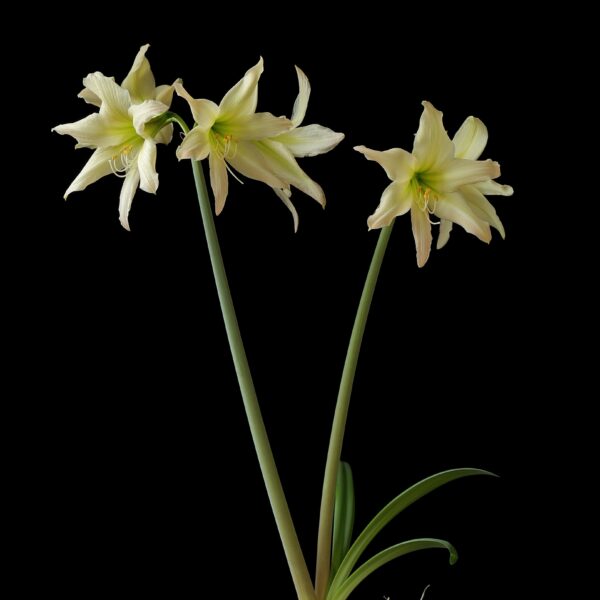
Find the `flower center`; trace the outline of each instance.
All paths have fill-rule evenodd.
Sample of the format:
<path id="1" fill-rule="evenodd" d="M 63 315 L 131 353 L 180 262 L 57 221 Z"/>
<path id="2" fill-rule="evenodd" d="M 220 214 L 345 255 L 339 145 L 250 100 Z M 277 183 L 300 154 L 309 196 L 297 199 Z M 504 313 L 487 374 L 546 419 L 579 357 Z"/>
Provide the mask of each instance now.
<path id="1" fill-rule="evenodd" d="M 133 151 L 133 144 L 127 144 L 121 149 L 120 153 L 113 155 L 109 162 L 112 171 L 117 177 L 124 178 L 133 161 L 132 153 Z"/>
<path id="2" fill-rule="evenodd" d="M 237 144 L 232 135 L 230 134 L 222 134 L 212 130 L 211 133 L 211 140 L 213 149 L 219 158 L 224 160 L 234 158 L 237 152 Z"/>
<path id="3" fill-rule="evenodd" d="M 422 211 L 426 213 L 431 224 L 439 224 L 439 222 L 431 220 L 430 215 L 435 212 L 439 199 L 439 197 L 435 191 L 424 183 L 417 173 L 413 180 L 414 196 L 417 207 Z"/>

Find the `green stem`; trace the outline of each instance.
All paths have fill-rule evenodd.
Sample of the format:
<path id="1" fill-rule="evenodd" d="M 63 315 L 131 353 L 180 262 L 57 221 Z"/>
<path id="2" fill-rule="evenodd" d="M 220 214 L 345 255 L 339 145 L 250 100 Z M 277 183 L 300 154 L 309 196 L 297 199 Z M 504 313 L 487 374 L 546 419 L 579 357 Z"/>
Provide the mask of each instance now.
<path id="1" fill-rule="evenodd" d="M 192 160 L 192 167 L 213 271 L 228 339 L 252 437 L 269 498 L 299 600 L 315 600 L 315 595 L 312 583 L 293 523 L 276 466 L 259 406 L 240 332 L 227 279 L 203 172 L 200 163 Z"/>
<path id="2" fill-rule="evenodd" d="M 348 348 L 340 385 L 328 450 L 322 494 L 317 547 L 316 582 L 316 594 L 318 600 L 325 599 L 330 578 L 333 517 L 337 475 L 351 395 L 358 358 L 369 311 L 380 269 L 394 223 L 381 230 L 376 248 L 374 252 L 359 304 Z"/>

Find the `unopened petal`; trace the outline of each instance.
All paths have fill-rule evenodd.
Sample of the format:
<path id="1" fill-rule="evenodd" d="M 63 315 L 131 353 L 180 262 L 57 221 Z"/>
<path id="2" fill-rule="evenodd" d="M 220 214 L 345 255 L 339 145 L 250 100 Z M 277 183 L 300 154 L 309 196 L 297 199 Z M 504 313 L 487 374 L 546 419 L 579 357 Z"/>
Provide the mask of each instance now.
<path id="1" fill-rule="evenodd" d="M 486 127 L 482 121 L 470 115 L 464 122 L 454 136 L 453 141 L 455 148 L 455 157 L 458 158 L 477 160 L 481 155 L 488 141 L 488 132 Z"/>
<path id="2" fill-rule="evenodd" d="M 127 172 L 127 173 L 124 179 L 120 195 L 119 208 L 120 221 L 122 226 L 127 230 L 130 231 L 128 217 L 132 204 L 133 198 L 137 189 L 140 179 L 139 171 L 134 163 Z"/>
<path id="3" fill-rule="evenodd" d="M 383 167 L 389 179 L 406 182 L 413 176 L 415 167 L 415 157 L 403 149 L 395 148 L 384 151 L 378 151 L 370 149 L 364 146 L 357 146 L 353 149 L 363 154 L 369 160 L 375 161 Z"/>
<path id="4" fill-rule="evenodd" d="M 210 178 L 211 186 L 215 200 L 215 212 L 217 216 L 222 212 L 228 193 L 228 176 L 225 161 L 213 152 L 209 155 Z"/>
<path id="5" fill-rule="evenodd" d="M 328 152 L 340 143 L 345 137 L 343 133 L 339 133 L 317 124 L 313 124 L 302 127 L 298 127 L 277 137 L 276 141 L 284 144 L 291 152 L 295 157 L 307 157 L 314 156 Z"/>
<path id="6" fill-rule="evenodd" d="M 443 126 L 442 113 L 433 107 L 431 103 L 424 101 L 423 104 L 424 109 L 420 121 L 419 128 L 414 140 L 413 153 L 417 160 L 417 167 L 419 171 L 424 171 L 441 166 L 454 157 L 454 146 Z"/>
<path id="7" fill-rule="evenodd" d="M 411 211 L 412 230 L 415 241 L 418 267 L 423 267 L 426 263 L 429 257 L 432 242 L 431 225 L 427 212 L 422 210 L 413 204 Z"/>
<path id="8" fill-rule="evenodd" d="M 140 48 L 134 60 L 133 66 L 128 74 L 122 82 L 122 87 L 129 91 L 132 100 L 137 103 L 147 100 L 155 98 L 155 80 L 151 70 L 149 62 L 145 55 L 149 47 L 149 43 Z"/>
<path id="9" fill-rule="evenodd" d="M 261 57 L 256 65 L 247 71 L 243 78 L 232 88 L 226 93 L 219 106 L 220 112 L 223 118 L 233 118 L 239 116 L 252 114 L 256 111 L 258 92 L 258 82 L 263 70 L 263 59 Z"/>
<path id="10" fill-rule="evenodd" d="M 156 162 L 156 144 L 150 140 L 145 140 L 138 156 L 137 161 L 140 177 L 140 189 L 149 193 L 156 193 L 159 181 L 155 166 Z"/>
<path id="11" fill-rule="evenodd" d="M 411 187 L 404 182 L 397 181 L 390 184 L 384 191 L 379 204 L 375 212 L 368 218 L 367 222 L 369 229 L 377 229 L 390 225 L 396 217 L 405 214 L 411 209 L 412 203 L 412 198 Z"/>
<path id="12" fill-rule="evenodd" d="M 299 92 L 294 104 L 292 114 L 291 120 L 296 128 L 300 125 L 304 119 L 306 112 L 311 91 L 311 87 L 308 79 L 304 72 L 300 68 L 296 66 L 297 77 L 298 77 Z"/>
<path id="13" fill-rule="evenodd" d="M 434 213 L 441 219 L 449 220 L 461 226 L 467 231 L 488 244 L 491 239 L 491 233 L 488 222 L 476 215 L 470 207 L 469 204 L 462 193 L 458 192 L 445 195 L 436 202 Z"/>

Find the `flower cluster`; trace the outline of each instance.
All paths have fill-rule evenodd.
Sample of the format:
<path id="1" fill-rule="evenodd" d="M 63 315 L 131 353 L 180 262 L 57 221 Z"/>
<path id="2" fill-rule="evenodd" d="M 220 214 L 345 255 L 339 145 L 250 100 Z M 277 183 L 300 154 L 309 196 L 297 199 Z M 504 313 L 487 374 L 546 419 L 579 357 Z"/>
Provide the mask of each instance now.
<path id="1" fill-rule="evenodd" d="M 207 99 L 193 99 L 178 79 L 173 85 L 156 87 L 154 77 L 145 55 L 149 45 L 145 45 L 140 50 L 129 73 L 120 85 L 97 71 L 84 78 L 84 89 L 79 95 L 87 102 L 99 107 L 99 111 L 77 122 L 54 127 L 54 131 L 73 136 L 78 141 L 76 148 L 94 148 L 95 152 L 65 193 L 65 198 L 72 192 L 82 190 L 105 175 L 114 174 L 124 179 L 120 199 L 119 211 L 121 224 L 129 230 L 128 216 L 137 186 L 146 192 L 155 193 L 158 187 L 158 175 L 155 168 L 157 143 L 168 143 L 172 138 L 174 114 L 169 112 L 174 90 L 188 102 L 195 124 L 176 151 L 179 159 L 209 160 L 211 185 L 215 199 L 215 210 L 218 215 L 223 209 L 228 192 L 228 170 L 235 177 L 231 167 L 243 175 L 268 184 L 292 213 L 295 230 L 298 226 L 298 215 L 290 199 L 292 185 L 325 206 L 325 196 L 322 188 L 303 171 L 296 161 L 296 157 L 313 156 L 331 151 L 345 136 L 317 124 L 302 126 L 310 94 L 310 84 L 305 74 L 296 66 L 299 90 L 290 119 L 256 111 L 258 96 L 258 83 L 263 70 L 262 57 L 224 97 L 219 105 Z"/>

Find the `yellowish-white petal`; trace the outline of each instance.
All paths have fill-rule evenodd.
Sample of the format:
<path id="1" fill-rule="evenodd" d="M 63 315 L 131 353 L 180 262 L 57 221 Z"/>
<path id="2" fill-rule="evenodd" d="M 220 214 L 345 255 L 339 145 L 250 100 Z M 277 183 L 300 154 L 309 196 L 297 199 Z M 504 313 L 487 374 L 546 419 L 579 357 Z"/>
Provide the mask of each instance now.
<path id="1" fill-rule="evenodd" d="M 185 137 L 175 152 L 179 160 L 184 159 L 203 160 L 209 155 L 211 148 L 209 138 L 209 131 L 198 128 L 193 128 Z"/>
<path id="2" fill-rule="evenodd" d="M 128 91 L 115 83 L 114 79 L 104 76 L 101 72 L 96 72 L 88 75 L 83 81 L 85 87 L 99 98 L 101 102 L 100 109 L 100 114 L 110 120 L 116 122 L 131 122 L 128 113 L 128 109 L 131 103 L 131 99 Z"/>
<path id="3" fill-rule="evenodd" d="M 160 130 L 157 134 L 154 139 L 156 143 L 169 144 L 172 139 L 173 135 L 173 124 L 169 123 Z"/>
<path id="4" fill-rule="evenodd" d="M 411 210 L 411 218 L 413 235 L 415 240 L 418 267 L 423 267 L 426 263 L 429 257 L 432 242 L 431 225 L 427 212 L 422 210 L 413 203 Z"/>
<path id="5" fill-rule="evenodd" d="M 405 182 L 411 179 L 415 171 L 415 157 L 403 149 L 395 148 L 384 151 L 378 151 L 370 149 L 364 146 L 357 146 L 353 149 L 363 154 L 369 160 L 375 161 L 383 167 L 389 179 L 396 181 L 401 181 Z"/>
<path id="6" fill-rule="evenodd" d="M 445 246 L 449 239 L 453 224 L 452 221 L 445 219 L 440 219 L 440 225 L 439 230 L 436 247 L 438 250 Z"/>
<path id="7" fill-rule="evenodd" d="M 145 125 L 152 119 L 162 114 L 168 110 L 168 107 L 163 103 L 156 100 L 146 100 L 138 104 L 134 104 L 130 106 L 128 111 L 133 123 L 135 129 L 139 136 L 146 138 L 152 136 L 152 132 L 147 132 Z"/>
<path id="8" fill-rule="evenodd" d="M 462 192 L 451 193 L 439 198 L 435 206 L 434 214 L 441 219 L 449 220 L 461 226 L 468 232 L 476 236 L 482 241 L 489 243 L 491 239 L 491 233 L 489 225 L 487 221 L 477 216 L 470 207 Z"/>
<path id="9" fill-rule="evenodd" d="M 509 196 L 513 195 L 514 191 L 512 187 L 508 185 L 503 185 L 491 180 L 486 181 L 474 184 L 474 185 L 482 194 L 487 195 L 496 195 Z"/>
<path id="10" fill-rule="evenodd" d="M 298 127 L 286 133 L 280 135 L 275 139 L 286 146 L 292 153 L 295 157 L 307 157 L 314 156 L 328 152 L 340 143 L 345 137 L 343 133 L 339 133 L 317 124 L 314 124 L 302 127 Z"/>
<path id="11" fill-rule="evenodd" d="M 460 191 L 472 211 L 478 218 L 487 222 L 498 231 L 503 238 L 505 238 L 505 230 L 493 206 L 475 186 L 464 186 Z"/>
<path id="12" fill-rule="evenodd" d="M 299 92 L 294 104 L 291 119 L 295 127 L 298 127 L 304 119 L 306 112 L 311 91 L 311 87 L 308 79 L 304 72 L 300 68 L 296 66 L 297 77 L 298 77 Z"/>
<path id="13" fill-rule="evenodd" d="M 187 101 L 191 111 L 196 126 L 202 129 L 210 129 L 219 115 L 219 107 L 212 101 L 204 99 L 194 99 L 187 91 L 180 82 L 176 82 L 174 85 L 176 93 Z"/>
<path id="14" fill-rule="evenodd" d="M 78 141 L 76 148 L 87 147 L 92 148 L 114 146 L 124 143 L 135 133 L 132 128 L 131 123 L 127 123 L 117 122 L 115 125 L 98 113 L 94 113 L 76 122 L 56 126 L 51 130 L 63 135 L 69 135 L 73 137 Z"/>
<path id="15" fill-rule="evenodd" d="M 294 227 L 294 232 L 297 232 L 299 223 L 299 217 L 297 212 L 291 200 L 291 192 L 290 188 L 286 189 L 272 188 L 276 194 L 290 211 L 292 215 L 293 219 Z"/>
<path id="16" fill-rule="evenodd" d="M 220 112 L 223 118 L 233 118 L 254 113 L 257 105 L 258 91 L 258 82 L 263 70 L 263 59 L 261 57 L 256 65 L 247 71 L 243 78 L 232 88 L 226 93 L 219 106 Z"/>
<path id="17" fill-rule="evenodd" d="M 268 165 L 268 169 L 283 181 L 299 189 L 311 197 L 324 207 L 326 202 L 325 196 L 321 186 L 311 179 L 300 167 L 292 154 L 284 145 L 277 142 L 265 140 L 256 144 L 263 155 Z"/>
<path id="18" fill-rule="evenodd" d="M 120 195 L 119 208 L 120 223 L 126 230 L 130 230 L 128 218 L 134 196 L 140 180 L 139 172 L 136 164 L 134 162 L 129 169 L 124 179 Z"/>
<path id="19" fill-rule="evenodd" d="M 417 167 L 419 171 L 426 171 L 433 168 L 437 168 L 453 158 L 454 154 L 454 146 L 443 126 L 442 113 L 433 107 L 431 103 L 424 101 L 423 104 L 424 109 L 420 121 L 419 128 L 414 140 L 413 153 L 417 160 Z"/>
<path id="20" fill-rule="evenodd" d="M 95 151 L 91 156 L 81 171 L 67 189 L 64 195 L 65 200 L 72 192 L 84 190 L 89 185 L 101 178 L 112 173 L 112 169 L 110 163 L 111 158 L 115 153 L 115 149 L 111 148 L 103 148 Z"/>
<path id="21" fill-rule="evenodd" d="M 177 79 L 174 84 L 168 85 L 161 85 L 156 88 L 155 93 L 154 99 L 155 99 L 169 107 L 171 106 L 174 91 L 174 87 L 176 83 L 180 83 L 181 79 Z"/>
<path id="22" fill-rule="evenodd" d="M 239 172 L 246 177 L 263 182 L 273 188 L 280 189 L 289 188 L 288 184 L 274 173 L 272 166 L 264 151 L 260 149 L 256 142 L 246 141 L 241 141 L 236 144 L 235 150 L 228 158 L 228 162 Z"/>
<path id="23" fill-rule="evenodd" d="M 377 229 L 390 225 L 396 217 L 407 213 L 411 208 L 413 199 L 412 196 L 411 186 L 405 182 L 397 181 L 387 186 L 383 193 L 379 204 L 375 212 L 368 218 L 367 222 L 369 229 Z"/>
<path id="24" fill-rule="evenodd" d="M 84 87 L 78 95 L 78 97 L 83 99 L 87 103 L 99 107 L 101 106 L 101 100 L 96 94 L 86 87 Z"/>
<path id="25" fill-rule="evenodd" d="M 451 193 L 457 191 L 460 187 L 484 181 L 498 177 L 500 174 L 500 168 L 498 163 L 490 160 L 480 161 L 464 159 L 454 159 L 445 165 L 443 169 L 427 173 L 427 182 L 437 193 Z"/>
<path id="26" fill-rule="evenodd" d="M 122 82 L 122 87 L 129 91 L 132 100 L 137 103 L 147 100 L 155 98 L 155 80 L 151 70 L 149 62 L 145 55 L 149 47 L 149 43 L 140 48 L 134 60 L 133 66 L 128 74 Z"/>
<path id="27" fill-rule="evenodd" d="M 215 201 L 215 212 L 217 216 L 222 212 L 228 193 L 228 176 L 225 161 L 221 158 L 217 156 L 215 152 L 211 152 L 209 156 L 210 178 L 211 185 Z"/>
<path id="28" fill-rule="evenodd" d="M 149 193 L 156 193 L 159 181 L 155 166 L 156 162 L 156 145 L 154 141 L 150 140 L 145 140 L 139 153 L 137 160 L 137 164 L 140 176 L 140 188 Z"/>
<path id="29" fill-rule="evenodd" d="M 488 133 L 487 128 L 482 121 L 470 115 L 463 123 L 454 136 L 453 141 L 455 148 L 455 157 L 464 159 L 477 160 L 481 155 L 488 141 Z"/>
<path id="30" fill-rule="evenodd" d="M 289 131 L 293 126 L 291 121 L 283 117 L 276 117 L 269 113 L 255 113 L 250 115 L 246 115 L 227 122 L 223 127 L 223 132 L 231 136 L 236 140 L 260 140 L 266 138 L 276 137 L 283 132 Z M 222 127 L 219 119 L 215 124 L 215 129 Z"/>

